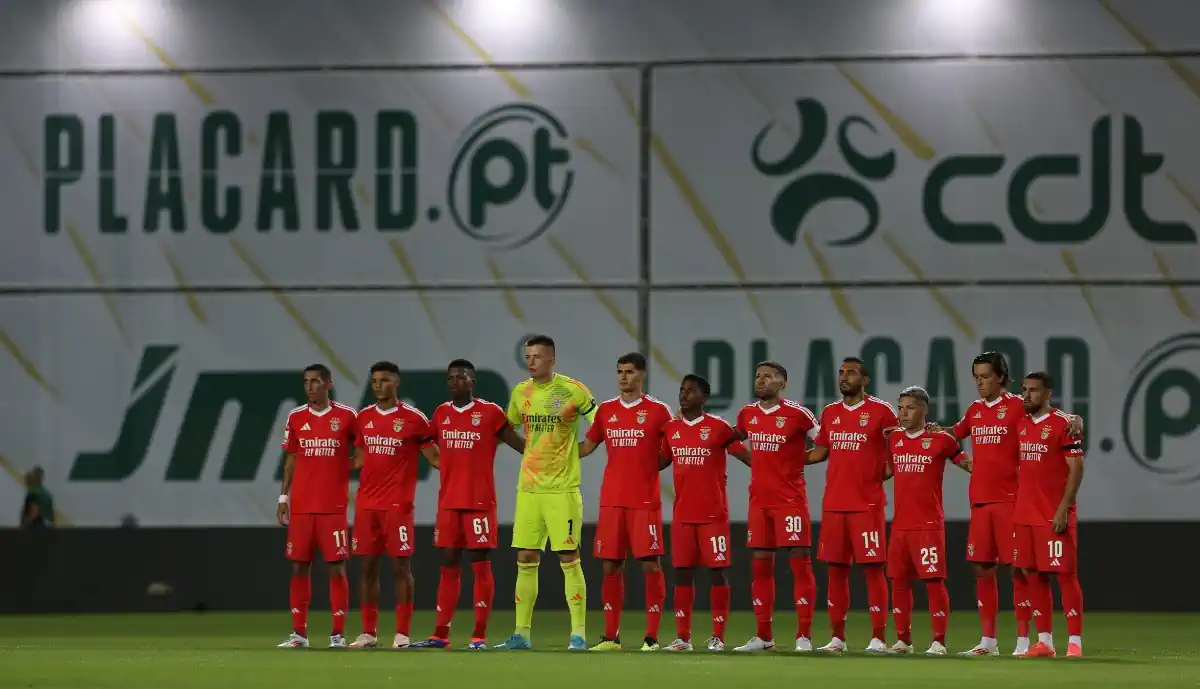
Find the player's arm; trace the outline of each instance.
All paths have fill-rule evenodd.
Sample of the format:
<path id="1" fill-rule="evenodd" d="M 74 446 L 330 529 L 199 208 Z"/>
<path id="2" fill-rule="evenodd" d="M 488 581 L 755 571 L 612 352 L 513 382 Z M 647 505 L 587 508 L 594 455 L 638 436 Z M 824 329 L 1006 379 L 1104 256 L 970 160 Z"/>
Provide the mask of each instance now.
<path id="1" fill-rule="evenodd" d="M 824 414 L 823 413 L 816 430 L 816 435 L 811 437 L 814 446 L 808 450 L 806 457 L 806 464 L 810 465 L 822 463 L 828 459 L 829 455 L 828 423 L 825 423 Z"/>
<path id="2" fill-rule="evenodd" d="M 523 454 L 525 447 L 525 439 L 516 433 L 514 429 L 506 423 L 504 427 L 499 432 L 498 436 L 501 441 L 519 454 Z"/>
<path id="3" fill-rule="evenodd" d="M 1067 414 L 1068 426 L 1068 433 L 1073 436 L 1079 436 L 1081 437 L 1084 430 L 1084 422 L 1082 416 L 1073 414 Z"/>
<path id="4" fill-rule="evenodd" d="M 748 467 L 751 465 L 751 454 L 741 440 L 734 440 L 726 449 L 727 453 Z"/>
<path id="5" fill-rule="evenodd" d="M 286 525 L 288 521 L 289 507 L 288 502 L 294 475 L 296 460 L 296 453 L 290 452 L 285 455 L 284 461 L 281 491 L 277 508 L 277 521 L 282 525 Z"/>
<path id="6" fill-rule="evenodd" d="M 436 443 L 431 443 L 421 448 L 421 454 L 433 468 L 439 468 L 440 454 L 440 450 Z"/>
<path id="7" fill-rule="evenodd" d="M 589 434 L 584 440 L 579 443 L 579 455 L 581 458 L 586 457 L 594 452 L 603 442 L 592 439 L 591 434 L 591 430 L 596 428 L 597 424 L 593 424 L 589 430 Z"/>
<path id="8" fill-rule="evenodd" d="M 594 452 L 606 439 L 603 417 L 597 417 L 597 406 L 591 398 L 590 392 L 580 386 L 584 394 L 576 396 L 575 402 L 580 410 L 581 415 L 585 415 L 584 409 L 590 404 L 592 408 L 588 417 L 591 424 L 584 438 L 578 445 L 578 453 L 581 458 L 586 457 Z"/>
<path id="9" fill-rule="evenodd" d="M 968 473 L 972 473 L 973 467 L 973 459 L 971 455 L 961 450 L 961 447 L 957 452 L 950 457 L 951 461 L 957 466 Z"/>
<path id="10" fill-rule="evenodd" d="M 1065 458 L 1068 468 L 1068 475 L 1062 498 L 1057 508 L 1052 525 L 1055 533 L 1063 533 L 1067 528 L 1070 509 L 1075 502 L 1084 474 L 1084 457 L 1082 447 L 1082 437 L 1072 435 L 1064 447 L 1066 454 Z"/>

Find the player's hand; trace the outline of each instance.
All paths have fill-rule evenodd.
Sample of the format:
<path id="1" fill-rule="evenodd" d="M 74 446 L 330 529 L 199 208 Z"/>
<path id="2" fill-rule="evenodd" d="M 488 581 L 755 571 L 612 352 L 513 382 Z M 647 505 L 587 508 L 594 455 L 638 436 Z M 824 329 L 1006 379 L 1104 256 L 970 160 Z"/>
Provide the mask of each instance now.
<path id="1" fill-rule="evenodd" d="M 287 503 L 279 503 L 276 512 L 277 520 L 280 525 L 287 525 L 289 520 L 289 507 Z"/>
<path id="2" fill-rule="evenodd" d="M 900 426 L 892 426 L 886 427 L 882 431 L 885 436 L 889 434 L 894 431 L 899 430 Z"/>
<path id="3" fill-rule="evenodd" d="M 1070 436 L 1079 436 L 1083 433 L 1084 427 L 1084 422 L 1082 417 L 1078 415 L 1070 415 L 1069 421 L 1068 430 Z"/>
<path id="4" fill-rule="evenodd" d="M 946 429 L 936 423 L 931 422 L 926 424 L 925 431 L 931 433 L 935 433 L 945 431 Z"/>
<path id="5" fill-rule="evenodd" d="M 973 468 L 973 458 L 968 455 L 963 460 L 959 462 L 959 466 L 963 469 L 969 473 L 971 473 Z"/>
<path id="6" fill-rule="evenodd" d="M 1054 532 L 1059 534 L 1064 533 L 1067 529 L 1068 513 L 1066 509 L 1059 508 L 1056 512 L 1055 516 L 1052 522 L 1052 528 Z"/>

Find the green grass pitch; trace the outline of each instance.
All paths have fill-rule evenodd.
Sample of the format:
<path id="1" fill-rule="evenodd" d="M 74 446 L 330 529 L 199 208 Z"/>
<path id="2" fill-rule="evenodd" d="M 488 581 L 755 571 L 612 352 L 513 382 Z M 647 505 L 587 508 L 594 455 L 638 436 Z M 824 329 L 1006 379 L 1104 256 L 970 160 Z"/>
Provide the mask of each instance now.
<path id="1" fill-rule="evenodd" d="M 839 657 L 801 656 L 790 651 L 794 617 L 789 611 L 777 612 L 776 625 L 784 649 L 772 654 L 639 653 L 644 615 L 635 611 L 625 615 L 627 651 L 620 653 L 567 653 L 568 619 L 565 612 L 547 611 L 535 615 L 534 652 L 403 651 L 287 650 L 273 648 L 289 631 L 290 618 L 285 611 L 266 613 L 34 616 L 0 615 L 0 687 L 45 689 L 161 689 L 254 687 L 258 689 L 372 689 L 376 687 L 533 688 L 543 686 L 576 689 L 627 687 L 792 687 L 811 682 L 828 689 L 911 687 L 965 687 L 971 689 L 1029 687 L 1143 687 L 1200 686 L 1200 615 L 1091 613 L 1086 617 L 1085 659 L 1011 659 L 1012 622 L 1010 615 L 1000 629 L 1002 658 L 876 658 L 858 651 Z M 972 646 L 979 636 L 974 614 L 960 613 L 951 619 L 949 646 L 955 652 Z M 735 612 L 726 637 L 732 647 L 754 633 L 751 613 Z M 868 620 L 860 612 L 849 619 L 848 631 L 853 649 L 865 647 Z M 317 610 L 312 618 L 311 639 L 315 647 L 327 644 L 329 613 Z M 511 611 L 493 614 L 491 643 L 500 643 L 512 627 Z M 471 610 L 458 613 L 454 646 L 461 647 L 470 631 Z M 914 641 L 921 651 L 930 643 L 927 616 L 914 619 Z M 414 639 L 431 630 L 432 614 L 419 612 L 414 618 Z M 698 613 L 695 642 L 708 637 L 707 616 Z M 594 642 L 603 617 L 591 611 L 589 642 Z M 663 644 L 673 639 L 674 619 L 664 618 Z M 1067 641 L 1061 619 L 1056 619 L 1056 640 L 1063 651 Z M 388 632 L 393 617 L 381 610 L 381 631 Z M 825 642 L 824 615 L 820 615 L 816 643 Z M 358 634 L 356 612 L 348 623 L 348 637 Z"/>

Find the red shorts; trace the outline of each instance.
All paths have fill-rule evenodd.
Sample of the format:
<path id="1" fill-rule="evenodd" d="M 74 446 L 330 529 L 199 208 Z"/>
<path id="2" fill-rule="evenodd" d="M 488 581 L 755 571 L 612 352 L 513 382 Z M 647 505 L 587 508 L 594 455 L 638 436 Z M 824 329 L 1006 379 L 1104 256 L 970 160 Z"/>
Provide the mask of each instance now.
<path id="1" fill-rule="evenodd" d="M 1047 573 L 1072 573 L 1076 571 L 1077 536 L 1077 523 L 1072 519 L 1066 531 L 1061 534 L 1055 534 L 1050 524 L 1032 526 L 1026 525 L 1014 525 L 1014 540 L 1013 563 L 1018 568 Z"/>
<path id="2" fill-rule="evenodd" d="M 476 511 L 455 509 L 439 509 L 434 534 L 434 546 L 440 548 L 477 549 L 493 549 L 497 547 L 497 512 L 494 506 L 491 510 Z"/>
<path id="3" fill-rule="evenodd" d="M 362 509 L 358 508 L 355 513 L 353 553 L 360 556 L 379 556 L 385 553 L 393 557 L 408 557 L 412 555 L 415 547 L 414 534 L 414 519 L 412 511 Z"/>
<path id="4" fill-rule="evenodd" d="M 1013 514 L 1016 503 L 1008 502 L 999 502 L 972 506 L 970 520 L 967 550 L 967 558 L 968 562 L 1012 564 L 1013 540 Z"/>
<path id="5" fill-rule="evenodd" d="M 748 513 L 747 528 L 747 547 L 754 549 L 772 549 L 792 547 L 811 547 L 811 526 L 807 504 L 792 506 L 764 507 L 751 506 Z"/>
<path id="6" fill-rule="evenodd" d="M 719 522 L 699 523 L 673 523 L 671 531 L 672 563 L 675 568 L 689 568 L 701 566 L 712 569 L 729 567 L 730 561 L 730 524 L 728 520 Z"/>
<path id="7" fill-rule="evenodd" d="M 860 512 L 823 512 L 818 549 L 818 559 L 828 563 L 849 565 L 853 562 L 860 564 L 880 564 L 886 562 L 886 519 L 882 507 Z"/>
<path id="8" fill-rule="evenodd" d="M 945 529 L 899 530 L 893 529 L 887 559 L 887 574 L 889 578 L 908 581 L 916 579 L 945 579 Z"/>
<path id="9" fill-rule="evenodd" d="M 350 544 L 347 537 L 348 529 L 347 521 L 344 513 L 317 514 L 307 513 L 290 513 L 289 518 L 286 550 L 288 559 L 299 562 L 311 562 L 318 547 L 326 562 L 337 562 L 347 559 L 350 554 Z"/>
<path id="10" fill-rule="evenodd" d="M 594 546 L 594 557 L 605 560 L 625 560 L 631 550 L 634 557 L 640 559 L 663 555 L 661 509 L 645 509 L 607 506 L 601 506 L 596 527 L 596 536 Z"/>

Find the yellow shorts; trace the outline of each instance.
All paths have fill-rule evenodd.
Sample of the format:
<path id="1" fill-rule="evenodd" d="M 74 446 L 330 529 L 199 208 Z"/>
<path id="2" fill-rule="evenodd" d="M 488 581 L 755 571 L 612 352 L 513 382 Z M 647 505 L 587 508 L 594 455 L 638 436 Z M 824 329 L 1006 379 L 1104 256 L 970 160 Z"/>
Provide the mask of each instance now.
<path id="1" fill-rule="evenodd" d="M 560 493 L 542 493 L 518 492 L 514 517 L 512 547 L 519 549 L 543 551 L 549 542 L 550 550 L 558 553 L 579 550 L 582 536 L 583 500 L 579 491 Z"/>

